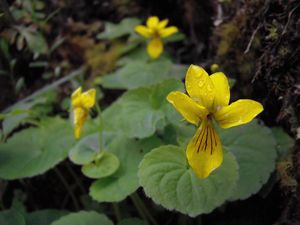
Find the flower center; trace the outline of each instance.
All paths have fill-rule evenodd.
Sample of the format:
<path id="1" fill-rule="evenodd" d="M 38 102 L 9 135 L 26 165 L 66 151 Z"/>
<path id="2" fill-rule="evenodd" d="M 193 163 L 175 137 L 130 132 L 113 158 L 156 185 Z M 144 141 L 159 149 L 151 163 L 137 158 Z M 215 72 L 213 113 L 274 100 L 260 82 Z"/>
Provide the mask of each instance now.
<path id="1" fill-rule="evenodd" d="M 207 116 L 207 120 L 212 121 L 213 118 L 213 114 L 211 113 L 210 112 Z"/>

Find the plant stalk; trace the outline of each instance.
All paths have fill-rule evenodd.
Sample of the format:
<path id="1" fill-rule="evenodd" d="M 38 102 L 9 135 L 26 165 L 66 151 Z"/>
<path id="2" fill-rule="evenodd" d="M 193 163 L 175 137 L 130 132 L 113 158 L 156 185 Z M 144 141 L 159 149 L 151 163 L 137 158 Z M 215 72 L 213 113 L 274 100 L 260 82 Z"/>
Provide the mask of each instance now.
<path id="1" fill-rule="evenodd" d="M 134 193 L 130 196 L 137 209 L 140 213 L 141 210 L 142 214 L 143 215 L 141 215 L 144 220 L 144 217 L 148 218 L 150 222 L 154 225 L 158 225 L 158 224 L 154 218 L 148 210 L 146 206 L 145 206 L 143 202 L 137 193 L 136 192 Z"/>
<path id="2" fill-rule="evenodd" d="M 64 177 L 58 169 L 59 168 L 54 168 L 54 170 L 58 177 L 61 181 L 65 187 L 67 191 L 71 198 L 75 208 L 78 211 L 80 209 L 79 204 L 77 201 L 77 200 L 73 192 L 71 187 L 70 187 L 68 183 L 65 179 Z"/>

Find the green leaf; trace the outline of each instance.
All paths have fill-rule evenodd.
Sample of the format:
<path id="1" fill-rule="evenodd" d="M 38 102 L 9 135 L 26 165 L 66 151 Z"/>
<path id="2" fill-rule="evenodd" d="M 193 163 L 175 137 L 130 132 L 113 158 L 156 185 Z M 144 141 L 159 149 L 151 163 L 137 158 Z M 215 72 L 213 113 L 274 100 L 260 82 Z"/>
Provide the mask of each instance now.
<path id="1" fill-rule="evenodd" d="M 69 153 L 69 157 L 72 162 L 79 165 L 83 165 L 91 163 L 95 158 L 98 153 L 100 152 L 98 138 L 99 134 L 94 134 L 81 138 L 76 144 L 70 151 Z"/>
<path id="2" fill-rule="evenodd" d="M 164 39 L 165 44 L 166 43 L 173 42 L 184 41 L 182 40 L 186 39 L 186 37 L 184 33 L 178 32 Z"/>
<path id="3" fill-rule="evenodd" d="M 48 51 L 48 46 L 46 41 L 43 35 L 39 31 L 33 30 L 35 29 L 19 26 L 18 25 L 17 29 L 25 38 L 29 48 L 33 53 L 42 54 L 46 54 Z"/>
<path id="4" fill-rule="evenodd" d="M 95 200 L 102 202 L 116 202 L 121 201 L 131 194 L 136 191 L 139 186 L 138 181 L 137 173 L 138 169 L 138 165 L 143 157 L 145 153 L 161 144 L 160 140 L 155 136 L 142 140 L 128 139 L 123 136 L 115 136 L 111 143 L 109 143 L 106 147 L 107 150 L 117 155 L 120 161 L 120 166 L 116 173 L 109 177 L 100 179 L 96 181 L 91 185 L 90 190 L 90 196 Z"/>
<path id="5" fill-rule="evenodd" d="M 98 35 L 97 36 L 98 39 L 107 39 L 111 40 L 122 37 L 123 36 L 131 34 L 134 34 L 134 29 L 139 23 L 140 25 L 140 20 L 137 18 L 125 18 L 127 19 L 123 19 L 119 24 L 115 24 L 108 22 L 106 22 L 105 27 L 105 31 L 101 33 Z"/>
<path id="6" fill-rule="evenodd" d="M 159 83 L 161 81 L 171 78 L 173 74 L 170 73 L 171 68 L 172 64 L 170 60 L 156 60 L 151 62 L 137 61 L 127 64 L 115 72 L 109 75 L 103 77 L 102 82 L 103 87 L 113 89 L 132 89 L 143 86 L 147 86 Z"/>
<path id="7" fill-rule="evenodd" d="M 5 119 L 4 119 L 2 124 L 3 134 L 7 135 L 9 134 L 22 123 L 26 119 L 30 116 L 30 110 L 16 110 L 20 112 L 15 114 L 13 110 L 12 114 L 5 116 Z"/>
<path id="8" fill-rule="evenodd" d="M 0 224 L 3 225 L 27 225 L 24 217 L 21 213 L 15 210 L 8 210 L 0 212 Z"/>
<path id="9" fill-rule="evenodd" d="M 0 177 L 6 179 L 15 179 L 34 176 L 43 173 L 53 167 L 58 163 L 66 158 L 69 150 L 74 143 L 73 132 L 69 121 L 58 118 L 49 118 L 43 120 L 38 128 L 28 128 L 17 133 L 4 144 L 0 144 Z"/>
<path id="10" fill-rule="evenodd" d="M 110 130 L 117 133 L 121 133 L 131 138 L 133 137 L 142 138 L 148 137 L 154 134 L 157 129 L 162 129 L 166 124 L 166 117 L 165 113 L 166 109 L 171 107 L 169 103 L 166 100 L 166 96 L 172 91 L 182 89 L 182 83 L 175 80 L 168 80 L 153 86 L 140 88 L 128 91 L 103 112 L 105 130 Z"/>
<path id="11" fill-rule="evenodd" d="M 31 116 L 33 107 L 37 106 L 36 105 L 45 103 L 47 99 L 43 98 L 39 97 L 41 98 L 37 98 L 33 99 L 35 100 L 18 103 L 17 102 L 14 106 L 10 108 L 10 111 L 3 115 L 3 120 L 4 118 L 2 125 L 3 133 L 6 135 L 10 134 L 10 133 L 22 123 L 24 122 Z"/>
<path id="12" fill-rule="evenodd" d="M 187 163 L 185 152 L 182 148 L 176 146 L 168 145 L 157 148 L 146 154 L 140 165 L 138 174 L 140 183 L 144 189 L 146 195 L 152 198 L 152 200 L 170 210 L 175 210 L 193 217 L 204 213 L 208 213 L 225 202 L 228 197 L 230 196 L 238 178 L 238 165 L 233 155 L 226 151 L 224 155 L 224 160 L 221 166 L 217 169 L 206 179 L 201 179 L 197 178 L 192 170 Z"/>
<path id="13" fill-rule="evenodd" d="M 257 120 L 255 120 L 248 124 L 228 129 L 219 129 L 219 132 L 223 148 L 233 153 L 238 161 L 239 167 L 239 180 L 230 200 L 245 199 L 259 191 L 263 184 L 265 184 L 270 176 L 271 172 L 274 170 L 277 153 L 276 152 L 276 143 L 273 137 L 271 130 L 264 126 L 259 124 Z"/>
<path id="14" fill-rule="evenodd" d="M 172 64 L 172 67 L 170 73 L 172 76 L 176 77 L 181 80 L 185 78 L 186 73 L 189 67 L 188 65 L 180 64 Z"/>
<path id="15" fill-rule="evenodd" d="M 292 145 L 293 147 L 294 141 L 282 128 L 278 127 L 273 127 L 275 128 L 271 128 L 272 131 L 275 139 L 277 143 L 277 151 L 279 159 L 281 159 L 287 156 L 290 152 Z"/>
<path id="16" fill-rule="evenodd" d="M 120 163 L 118 157 L 113 154 L 109 152 L 103 151 L 98 156 L 94 161 L 90 163 L 85 165 L 82 167 L 82 171 L 84 175 L 90 178 L 95 178 L 93 179 L 107 177 L 113 174 L 119 167 Z"/>
<path id="17" fill-rule="evenodd" d="M 148 225 L 148 223 L 147 222 L 142 220 L 138 218 L 127 218 L 122 220 L 117 224 L 120 225 Z"/>
<path id="18" fill-rule="evenodd" d="M 119 66 L 123 66 L 131 63 L 135 63 L 137 61 L 145 62 L 149 61 L 149 56 L 145 47 L 146 46 L 141 46 L 131 51 L 120 59 L 117 63 Z M 166 59 L 163 57 L 160 57 L 159 60 L 161 60 L 162 58 Z"/>
<path id="19" fill-rule="evenodd" d="M 57 210 L 53 209 L 45 209 L 47 210 L 42 210 L 33 212 L 26 215 L 26 225 L 49 225 L 56 220 L 57 220 L 63 216 L 67 215 L 68 213 L 69 212 Z"/>
<path id="20" fill-rule="evenodd" d="M 88 212 L 86 211 L 79 211 L 81 212 L 72 213 L 59 219 L 52 223 L 50 224 L 53 225 L 93 225 L 97 224 L 106 225 L 113 225 L 112 221 L 105 216 L 104 214 L 100 214 L 93 211 Z"/>

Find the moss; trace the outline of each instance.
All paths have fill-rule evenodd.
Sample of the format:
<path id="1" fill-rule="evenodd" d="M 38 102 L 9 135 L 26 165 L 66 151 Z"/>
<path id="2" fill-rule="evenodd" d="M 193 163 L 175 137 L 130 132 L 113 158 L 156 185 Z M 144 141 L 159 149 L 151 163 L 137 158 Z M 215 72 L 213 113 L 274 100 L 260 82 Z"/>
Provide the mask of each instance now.
<path id="1" fill-rule="evenodd" d="M 119 58 L 121 50 L 125 47 L 125 44 L 120 42 L 114 42 L 107 48 L 105 43 L 100 43 L 93 46 L 87 49 L 85 53 L 85 57 L 87 65 L 89 65 L 91 69 L 92 78 L 106 74 L 110 72 L 115 68 L 118 57 Z"/>

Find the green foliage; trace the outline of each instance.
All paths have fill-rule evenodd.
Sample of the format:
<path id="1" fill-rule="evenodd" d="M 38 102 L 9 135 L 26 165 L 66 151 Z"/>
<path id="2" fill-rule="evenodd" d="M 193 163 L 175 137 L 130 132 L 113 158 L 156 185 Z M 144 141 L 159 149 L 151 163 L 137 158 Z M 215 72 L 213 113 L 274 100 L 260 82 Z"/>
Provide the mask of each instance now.
<path id="1" fill-rule="evenodd" d="M 147 225 L 148 223 L 140 219 L 136 218 L 128 218 L 124 219 L 117 224 L 119 225 Z"/>
<path id="2" fill-rule="evenodd" d="M 259 124 L 257 120 L 255 120 L 248 124 L 228 129 L 219 130 L 220 135 L 223 148 L 233 153 L 234 154 L 239 165 L 239 180 L 231 198 L 231 200 L 244 199 L 257 192 L 267 181 L 275 167 L 276 153 L 276 143 L 272 134 L 271 130 Z"/>
<path id="3" fill-rule="evenodd" d="M 49 118 L 43 120 L 37 128 L 29 128 L 17 133 L 4 144 L 0 144 L 0 177 L 6 179 L 14 179 L 34 176 L 43 173 L 54 166 L 58 163 L 66 158 L 68 151 L 74 143 L 74 140 L 71 126 L 69 122 L 59 118 Z"/>
<path id="4" fill-rule="evenodd" d="M 49 225 L 53 222 L 68 214 L 68 212 L 59 210 L 49 209 L 45 209 L 47 210 L 41 210 L 26 214 L 26 225 Z"/>
<path id="5" fill-rule="evenodd" d="M 229 152 L 225 152 L 222 166 L 216 170 L 206 179 L 201 179 L 197 178 L 191 168 L 188 167 L 184 149 L 176 146 L 169 145 L 167 146 L 162 146 L 153 150 L 145 156 L 140 165 L 138 176 L 146 194 L 153 199 L 156 203 L 161 205 L 170 210 L 176 210 L 194 217 L 203 213 L 208 213 L 218 206 L 224 203 L 226 199 L 230 196 L 238 178 L 238 165 L 233 155 Z"/>
<path id="6" fill-rule="evenodd" d="M 105 147 L 108 151 L 113 153 L 118 156 L 120 162 L 120 166 L 116 173 L 109 177 L 105 178 L 99 179 L 92 184 L 90 188 L 90 194 L 92 198 L 100 202 L 116 202 L 121 201 L 131 194 L 136 191 L 139 186 L 137 174 L 138 169 L 138 165 L 143 157 L 145 153 L 161 144 L 160 140 L 156 136 L 141 140 L 138 141 L 134 139 L 130 139 L 126 138 L 122 135 L 121 136 L 113 135 L 113 139 L 111 139 L 110 143 Z"/>
<path id="7" fill-rule="evenodd" d="M 135 34 L 134 27 L 142 22 L 135 18 L 127 18 L 116 24 L 105 22 L 105 31 L 97 35 L 98 43 L 93 40 L 93 32 L 99 28 L 86 28 L 87 24 L 74 22 L 69 25 L 70 34 L 88 33 L 81 39 L 87 41 L 89 47 L 85 47 L 85 43 L 71 43 L 71 36 L 55 37 L 54 44 L 49 48 L 42 31 L 51 31 L 52 27 L 47 25 L 45 14 L 37 11 L 44 9 L 45 5 L 41 0 L 22 1 L 19 6 L 12 4 L 13 14 L 17 20 L 28 20 L 27 25 L 14 26 L 10 37 L 20 51 L 26 47 L 34 54 L 34 58 L 41 54 L 49 56 L 34 62 L 29 62 L 29 68 L 37 71 L 42 68 L 47 74 L 52 67 L 56 68 L 56 75 L 64 74 L 62 69 L 69 69 L 69 61 L 84 61 L 89 69 L 88 83 L 84 82 L 86 68 L 83 67 L 29 96 L 30 102 L 25 99 L 0 115 L 2 123 L 0 153 L 0 178 L 9 180 L 27 178 L 44 173 L 69 156 L 70 160 L 81 167 L 82 174 L 76 177 L 77 166 L 66 168 L 70 171 L 62 174 L 62 179 L 67 178 L 64 184 L 76 206 L 77 195 L 81 201 L 80 209 L 97 211 L 81 211 L 73 213 L 51 209 L 26 213 L 26 193 L 14 190 L 15 196 L 10 210 L 0 212 L 0 225 L 114 225 L 103 213 L 110 212 L 110 205 L 105 203 L 113 203 L 116 218 L 119 225 L 147 225 L 149 220 L 155 224 L 141 199 L 137 200 L 135 192 L 141 186 L 148 197 L 158 204 L 169 210 L 174 210 L 193 217 L 211 212 L 228 201 L 242 200 L 258 192 L 267 181 L 275 167 L 276 160 L 285 158 L 289 153 L 290 147 L 293 143 L 292 139 L 279 128 L 270 129 L 260 124 L 256 120 L 249 124 L 229 129 L 216 128 L 220 136 L 224 152 L 224 162 L 207 179 L 198 179 L 188 164 L 185 152 L 186 146 L 194 134 L 196 127 L 187 124 L 165 99 L 171 91 L 183 90 L 182 81 L 189 66 L 173 63 L 171 56 L 166 51 L 156 60 L 150 59 L 147 53 L 144 39 Z M 54 99 L 59 100 L 59 110 L 65 116 L 69 110 L 70 97 L 56 95 L 56 90 L 49 95 L 48 90 L 55 89 L 66 81 L 70 81 L 72 86 L 96 86 L 98 99 L 95 101 L 106 109 L 102 112 L 91 110 L 91 115 L 84 126 L 80 140 L 75 142 L 70 121 L 58 117 L 48 118 L 51 113 L 56 111 Z M 236 24 L 227 23 L 219 28 L 220 41 L 217 55 L 227 55 L 239 33 Z M 0 48 L 10 68 L 9 72 L 0 71 L 4 76 L 13 74 L 18 64 L 17 60 L 12 58 L 8 41 L 0 39 Z M 129 195 L 144 220 L 129 217 L 137 214 L 131 209 L 124 209 L 115 204 L 125 200 Z M 65 63 L 56 65 L 50 54 L 65 41 L 73 47 L 62 48 L 57 53 Z M 18 78 L 13 83 L 15 93 L 22 95 L 28 81 L 22 77 Z M 178 33 L 163 40 L 165 43 L 183 40 L 185 35 Z M 68 61 L 69 54 L 85 48 L 82 56 Z M 116 91 L 107 89 L 127 90 L 114 101 Z M 285 164 L 282 170 L 289 182 L 288 171 L 290 164 Z M 119 220 L 119 209 L 124 217 L 130 218 Z M 70 85 L 66 85 L 59 93 L 64 93 Z M 87 196 L 85 185 L 91 183 Z M 235 80 L 229 79 L 230 87 L 234 85 Z M 125 201 L 121 206 L 132 206 Z M 77 182 L 73 187 L 67 182 Z M 47 91 L 47 96 L 40 95 Z M 87 178 L 95 179 L 89 182 Z"/>
<path id="8" fill-rule="evenodd" d="M 0 212 L 0 224 L 3 225 L 27 225 L 25 219 L 21 213 L 15 210 L 6 210 L 8 211 L 4 211 Z"/>
<path id="9" fill-rule="evenodd" d="M 275 139 L 277 143 L 277 150 L 278 158 L 281 159 L 285 158 L 290 152 L 292 145 L 293 147 L 294 141 L 287 133 L 285 133 L 283 129 L 278 127 L 273 127 L 275 128 L 271 128 L 272 131 Z"/>
<path id="10" fill-rule="evenodd" d="M 175 80 L 168 80 L 158 84 L 148 87 L 144 87 L 128 91 L 102 113 L 105 123 L 104 125 L 106 130 L 110 130 L 132 137 L 144 138 L 153 135 L 157 129 L 162 128 L 166 125 L 167 121 L 164 111 L 165 113 L 166 108 L 170 107 L 166 100 L 166 96 L 170 91 L 182 89 L 182 84 Z"/>
<path id="11" fill-rule="evenodd" d="M 165 43 L 182 41 L 186 39 L 186 37 L 184 33 L 178 32 L 168 37 L 163 40 Z"/>
<path id="12" fill-rule="evenodd" d="M 35 30 L 28 27 L 25 27 L 19 26 L 15 28 L 20 32 L 21 36 L 20 35 L 19 40 L 23 40 L 20 38 L 24 38 L 25 39 L 29 49 L 34 53 L 39 54 L 46 54 L 48 51 L 48 46 L 46 41 L 43 35 L 39 32 Z M 20 46 L 21 48 L 23 47 L 21 46 Z"/>
<path id="13" fill-rule="evenodd" d="M 14 208 L 11 208 L 11 209 L 0 212 L 0 224 L 3 225 L 49 225 L 53 222 L 68 214 L 68 212 L 60 210 L 56 210 L 52 209 L 41 210 L 29 213 L 25 212 L 22 212 Z"/>
<path id="14" fill-rule="evenodd" d="M 103 87 L 111 89 L 134 89 L 139 87 L 153 85 L 168 79 L 174 78 L 182 80 L 184 76 L 187 66 L 178 64 L 174 64 L 168 59 L 162 57 L 158 60 L 148 62 L 142 58 L 138 60 L 133 60 L 127 63 L 122 67 L 115 72 L 105 76 L 102 78 L 101 83 Z"/>
<path id="15" fill-rule="evenodd" d="M 64 216 L 50 224 L 53 225 L 93 225 L 97 224 L 106 225 L 113 225 L 112 221 L 105 216 L 104 214 L 100 214 L 92 211 L 88 212 L 84 211 L 80 211 L 80 212 L 73 213 L 67 214 L 69 215 Z"/>
<path id="16" fill-rule="evenodd" d="M 105 31 L 101 33 L 96 37 L 99 39 L 108 39 L 112 40 L 126 35 L 130 35 L 134 34 L 134 29 L 139 23 L 140 25 L 140 20 L 136 18 L 125 18 L 127 19 L 123 19 L 119 24 L 115 24 L 108 22 L 106 22 L 105 27 Z"/>
<path id="17" fill-rule="evenodd" d="M 91 163 L 95 158 L 99 152 L 100 151 L 99 146 L 98 138 L 98 134 L 93 134 L 82 138 L 76 144 L 70 151 L 69 153 L 69 157 L 72 162 L 79 165 L 83 165 Z"/>
<path id="18" fill-rule="evenodd" d="M 53 101 L 53 97 L 49 91 L 47 94 L 36 98 L 30 101 L 20 102 L 11 107 L 8 112 L 5 113 L 1 115 L 2 117 L 0 120 L 2 119 L 2 130 L 4 135 L 7 136 L 15 129 L 19 127 L 21 124 L 25 124 L 27 122 L 31 123 L 35 121 L 36 118 L 40 118 L 46 115 L 51 107 L 50 105 Z"/>
<path id="19" fill-rule="evenodd" d="M 101 152 L 101 153 L 97 155 L 93 162 L 91 162 L 87 164 L 82 167 L 82 171 L 84 175 L 90 178 L 95 178 L 93 179 L 107 177 L 111 175 L 118 169 L 120 164 L 119 160 L 114 154 L 104 151 Z"/>
<path id="20" fill-rule="evenodd" d="M 169 72 L 171 68 L 172 63 L 168 60 L 156 60 L 158 61 L 153 61 L 149 63 L 148 62 L 138 61 L 126 64 L 125 66 L 118 70 L 114 73 L 103 77 L 102 83 L 103 87 L 113 89 L 132 89 L 143 86 L 147 86 L 159 83 L 161 81 L 166 79 L 171 78 L 171 74 Z"/>

